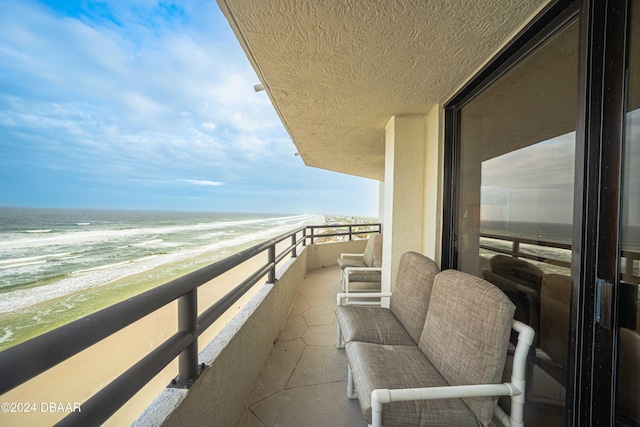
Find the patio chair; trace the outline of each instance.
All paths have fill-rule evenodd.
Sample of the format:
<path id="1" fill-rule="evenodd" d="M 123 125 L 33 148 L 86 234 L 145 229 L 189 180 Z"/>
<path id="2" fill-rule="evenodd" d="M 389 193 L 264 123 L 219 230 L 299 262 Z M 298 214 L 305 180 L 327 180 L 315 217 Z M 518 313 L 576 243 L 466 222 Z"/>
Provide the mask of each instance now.
<path id="1" fill-rule="evenodd" d="M 339 349 L 344 347 L 342 336 L 345 342 L 358 341 L 382 344 L 405 345 L 416 345 L 419 341 L 427 311 L 434 277 L 440 271 L 434 261 L 423 255 L 415 252 L 406 252 L 400 258 L 396 282 L 392 293 L 366 293 L 358 294 L 358 298 L 368 298 L 377 299 L 380 306 L 380 297 L 390 297 L 389 308 L 365 306 L 343 305 L 350 295 L 346 293 L 339 293 L 336 310 L 337 328 L 336 345 Z"/>
<path id="2" fill-rule="evenodd" d="M 566 382 L 569 335 L 569 326 L 571 290 L 571 277 L 558 274 L 548 274 L 543 277 L 541 287 L 539 313 L 540 322 L 539 345 L 535 353 L 537 362 L 541 368 L 557 381 L 564 386 Z"/>
<path id="3" fill-rule="evenodd" d="M 348 253 L 342 253 L 340 257 L 337 261 L 342 271 L 342 288 L 344 292 L 359 291 L 380 291 L 381 285 L 382 243 L 382 234 L 376 234 L 369 238 L 363 254 Z"/>
<path id="4" fill-rule="evenodd" d="M 621 425 L 640 425 L 640 334 L 636 331 L 625 328 L 620 328 L 619 332 L 620 350 L 618 371 L 624 374 L 618 376 L 618 394 L 619 398 L 618 405 L 618 420 L 622 421 Z"/>
<path id="5" fill-rule="evenodd" d="M 499 288 L 509 297 L 516 307 L 516 310 L 514 318 L 533 327 L 536 332 L 539 331 L 539 299 L 541 284 L 544 273 L 541 269 L 529 262 L 521 259 L 505 255 L 496 255 L 491 258 L 489 270 L 482 270 L 482 277 L 495 285 Z"/>

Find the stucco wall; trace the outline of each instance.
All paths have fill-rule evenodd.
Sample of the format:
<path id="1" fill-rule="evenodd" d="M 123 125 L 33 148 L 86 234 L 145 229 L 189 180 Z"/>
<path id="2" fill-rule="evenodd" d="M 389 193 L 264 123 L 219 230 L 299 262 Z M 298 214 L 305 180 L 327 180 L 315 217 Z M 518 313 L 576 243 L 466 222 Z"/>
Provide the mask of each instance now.
<path id="1" fill-rule="evenodd" d="M 237 425 L 247 404 L 251 392 L 296 296 L 301 283 L 307 270 L 308 248 L 301 250 L 297 258 L 286 262 L 278 271 L 276 284 L 265 284 L 251 300 L 199 354 L 199 363 L 205 363 L 207 367 L 192 387 L 188 390 L 166 389 L 154 402 L 134 425 L 175 427 L 200 425 L 231 426 Z"/>
<path id="2" fill-rule="evenodd" d="M 435 105 L 429 112 L 426 117 L 425 175 L 424 192 L 423 249 L 422 253 L 435 261 L 440 266 L 442 238 L 442 202 L 443 174 L 444 118 L 443 110 L 440 105 Z"/>
<path id="3" fill-rule="evenodd" d="M 392 290 L 401 255 L 408 251 L 423 252 L 423 243 L 425 163 L 426 121 L 425 116 L 413 115 L 397 115 L 392 117 L 386 127 L 386 134 L 384 208 L 384 230 L 382 271 L 382 291 Z"/>

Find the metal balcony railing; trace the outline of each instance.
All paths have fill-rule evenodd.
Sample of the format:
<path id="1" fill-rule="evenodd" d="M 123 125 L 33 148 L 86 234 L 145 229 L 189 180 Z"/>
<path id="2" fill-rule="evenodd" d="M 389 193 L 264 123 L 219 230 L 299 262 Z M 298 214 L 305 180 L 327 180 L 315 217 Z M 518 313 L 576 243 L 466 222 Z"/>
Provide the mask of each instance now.
<path id="1" fill-rule="evenodd" d="M 56 425 L 61 426 L 75 426 L 98 425 L 104 422 L 141 389 L 166 366 L 178 356 L 179 374 L 168 387 L 189 388 L 198 377 L 203 366 L 198 365 L 198 337 L 266 274 L 270 283 L 276 283 L 276 266 L 288 255 L 296 258 L 298 246 L 313 243 L 319 237 L 348 236 L 351 241 L 354 236 L 381 232 L 380 224 L 330 225 L 301 227 L 256 245 L 222 260 L 90 315 L 0 352 L 0 395 L 22 384 L 164 306 L 178 299 L 178 331 L 122 374 L 82 404 L 81 410 L 69 414 Z M 267 263 L 244 280 L 214 304 L 199 315 L 197 313 L 197 293 L 200 286 L 265 251 L 267 252 Z M 290 245 L 276 255 L 276 245 L 290 238 Z M 331 232 L 319 234 L 314 232 L 319 229 L 327 229 Z"/>
<path id="2" fill-rule="evenodd" d="M 514 236 L 510 236 L 486 233 L 480 233 L 480 237 L 486 240 L 481 240 L 479 247 L 488 251 L 510 255 L 517 258 L 523 258 L 540 262 L 549 262 L 555 265 L 569 269 L 571 268 L 570 262 L 559 258 L 555 258 L 548 254 L 544 255 L 536 251 L 529 251 L 523 250 L 522 245 L 528 245 L 540 248 L 553 248 L 571 251 L 573 246 L 569 243 L 564 243 L 551 240 L 533 239 Z M 640 276 L 637 271 L 636 265 L 640 260 L 640 252 L 627 250 L 622 250 L 621 254 L 623 261 L 621 276 L 622 280 L 628 283 L 640 284 Z M 486 239 L 507 243 L 507 245 L 498 246 Z"/>
<path id="3" fill-rule="evenodd" d="M 480 237 L 483 238 L 506 242 L 510 244 L 510 249 L 506 249 L 501 247 L 481 242 L 480 248 L 494 252 L 510 255 L 516 258 L 524 258 L 541 262 L 552 261 L 557 265 L 570 269 L 570 263 L 560 259 L 522 251 L 521 245 L 524 244 L 542 247 L 546 247 L 571 251 L 572 245 L 568 243 L 555 242 L 550 240 L 533 239 L 514 236 L 510 236 L 484 233 L 480 233 Z"/>

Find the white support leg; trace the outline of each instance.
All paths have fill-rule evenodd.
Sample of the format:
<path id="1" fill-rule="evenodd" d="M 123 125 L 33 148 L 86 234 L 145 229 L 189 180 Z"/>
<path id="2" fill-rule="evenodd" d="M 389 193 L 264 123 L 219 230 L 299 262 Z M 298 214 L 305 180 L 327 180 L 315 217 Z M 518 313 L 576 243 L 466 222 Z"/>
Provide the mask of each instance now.
<path id="1" fill-rule="evenodd" d="M 358 399 L 358 394 L 354 386 L 352 372 L 349 364 L 348 367 L 348 371 L 347 392 L 347 397 L 350 399 Z"/>

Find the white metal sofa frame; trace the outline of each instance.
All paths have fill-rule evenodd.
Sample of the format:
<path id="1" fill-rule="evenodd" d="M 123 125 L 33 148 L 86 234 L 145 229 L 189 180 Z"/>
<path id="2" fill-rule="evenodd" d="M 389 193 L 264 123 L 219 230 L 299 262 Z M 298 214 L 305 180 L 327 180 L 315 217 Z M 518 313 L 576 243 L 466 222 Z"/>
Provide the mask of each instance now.
<path id="1" fill-rule="evenodd" d="M 525 379 L 526 363 L 530 346 L 533 341 L 535 334 L 532 328 L 518 321 L 512 320 L 512 327 L 518 334 L 518 339 L 513 359 L 511 382 L 499 384 L 491 384 L 457 385 L 400 389 L 379 388 L 371 391 L 371 427 L 382 427 L 383 404 L 394 402 L 458 398 L 511 396 L 511 408 L 510 415 L 506 415 L 500 407 L 496 407 L 494 415 L 506 426 L 515 427 L 524 426 Z M 348 364 L 348 377 L 347 394 L 350 399 L 357 399 L 359 394 L 355 390 L 353 377 L 350 364 Z M 338 296 L 339 301 L 344 294 Z M 505 340 L 505 354 L 507 349 Z"/>

